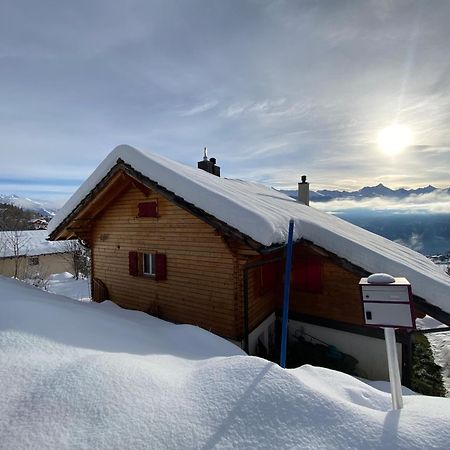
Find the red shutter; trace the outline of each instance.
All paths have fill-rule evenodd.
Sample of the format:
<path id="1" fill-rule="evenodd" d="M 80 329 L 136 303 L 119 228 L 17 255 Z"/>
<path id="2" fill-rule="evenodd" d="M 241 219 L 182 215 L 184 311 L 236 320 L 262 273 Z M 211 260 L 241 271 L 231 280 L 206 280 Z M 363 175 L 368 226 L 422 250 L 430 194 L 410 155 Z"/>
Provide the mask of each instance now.
<path id="1" fill-rule="evenodd" d="M 138 252 L 132 251 L 130 251 L 129 254 L 129 274 L 133 276 L 138 276 Z"/>
<path id="2" fill-rule="evenodd" d="M 149 202 L 142 202 L 138 204 L 138 216 L 141 217 L 157 217 L 157 203 L 156 201 L 153 201 Z"/>
<path id="3" fill-rule="evenodd" d="M 315 257 L 308 258 L 307 271 L 307 291 L 313 293 L 322 293 L 323 289 L 322 280 L 322 263 L 319 257 Z"/>
<path id="4" fill-rule="evenodd" d="M 155 280 L 159 281 L 160 280 L 165 280 L 167 277 L 167 272 L 166 255 L 161 253 L 156 253 L 155 256 Z"/>
<path id="5" fill-rule="evenodd" d="M 322 262 L 320 257 L 312 256 L 309 255 L 294 263 L 293 272 L 293 287 L 298 289 L 301 291 L 311 293 L 317 293 L 319 294 L 323 292 L 322 273 Z"/>

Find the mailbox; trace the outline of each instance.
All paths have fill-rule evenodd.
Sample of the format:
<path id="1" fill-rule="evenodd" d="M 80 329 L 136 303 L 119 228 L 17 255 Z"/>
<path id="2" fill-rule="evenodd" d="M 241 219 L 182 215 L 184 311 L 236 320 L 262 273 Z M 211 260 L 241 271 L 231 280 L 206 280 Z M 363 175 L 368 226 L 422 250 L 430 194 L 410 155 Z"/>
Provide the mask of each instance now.
<path id="1" fill-rule="evenodd" d="M 371 282 L 371 277 L 361 279 L 359 284 L 363 308 L 364 322 L 366 325 L 386 328 L 415 328 L 415 315 L 412 297 L 411 285 L 406 278 L 392 278 L 392 282 Z"/>

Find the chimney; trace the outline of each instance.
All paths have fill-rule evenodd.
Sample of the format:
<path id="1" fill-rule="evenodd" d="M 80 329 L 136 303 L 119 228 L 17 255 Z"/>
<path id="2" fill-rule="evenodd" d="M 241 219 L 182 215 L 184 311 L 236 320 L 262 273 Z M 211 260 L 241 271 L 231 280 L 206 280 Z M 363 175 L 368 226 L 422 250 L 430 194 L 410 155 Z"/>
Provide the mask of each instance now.
<path id="1" fill-rule="evenodd" d="M 305 204 L 305 205 L 309 206 L 309 184 L 306 180 L 306 175 L 302 175 L 300 184 L 299 182 L 298 185 L 298 201 Z"/>
<path id="2" fill-rule="evenodd" d="M 217 176 L 220 177 L 220 167 L 216 165 L 216 159 L 211 157 L 208 161 L 207 153 L 207 149 L 205 146 L 204 151 L 203 160 L 198 162 L 198 168 L 206 171 L 207 172 Z"/>

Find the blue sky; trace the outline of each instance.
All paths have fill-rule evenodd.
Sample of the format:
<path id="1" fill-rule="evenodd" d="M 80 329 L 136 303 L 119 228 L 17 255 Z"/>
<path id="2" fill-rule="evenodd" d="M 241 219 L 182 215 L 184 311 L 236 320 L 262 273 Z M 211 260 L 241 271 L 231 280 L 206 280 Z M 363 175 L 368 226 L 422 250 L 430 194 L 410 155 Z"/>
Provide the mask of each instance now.
<path id="1" fill-rule="evenodd" d="M 3 0 L 0 7 L 0 194 L 18 193 L 38 198 L 65 199 L 116 145 L 124 143 L 148 149 L 193 166 L 201 158 L 204 145 L 218 159 L 223 175 L 261 181 L 276 187 L 293 187 L 303 173 L 307 174 L 313 188 L 356 188 L 381 182 L 392 187 L 450 186 L 450 61 L 448 57 L 450 2 L 368 1 L 271 1 L 257 0 L 151 1 L 80 1 L 72 2 Z M 375 139 L 380 130 L 395 122 L 410 126 L 414 144 L 397 157 L 388 157 L 379 150 Z"/>

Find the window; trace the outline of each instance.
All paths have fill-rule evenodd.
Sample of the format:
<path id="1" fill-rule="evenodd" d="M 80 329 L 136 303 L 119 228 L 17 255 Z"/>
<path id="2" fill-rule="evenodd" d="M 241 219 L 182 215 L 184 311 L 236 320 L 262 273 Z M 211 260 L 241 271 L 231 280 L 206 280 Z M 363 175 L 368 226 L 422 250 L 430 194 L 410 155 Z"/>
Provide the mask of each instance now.
<path id="1" fill-rule="evenodd" d="M 155 254 L 153 253 L 142 253 L 142 259 L 143 275 L 150 276 L 154 276 L 155 274 Z"/>
<path id="2" fill-rule="evenodd" d="M 157 281 L 164 280 L 167 278 L 167 272 L 166 255 L 162 253 L 146 253 L 133 251 L 129 251 L 129 275 L 137 277 L 141 276 L 152 277 Z"/>
<path id="3" fill-rule="evenodd" d="M 39 256 L 33 256 L 28 258 L 28 265 L 30 266 L 34 266 L 39 265 Z"/>

